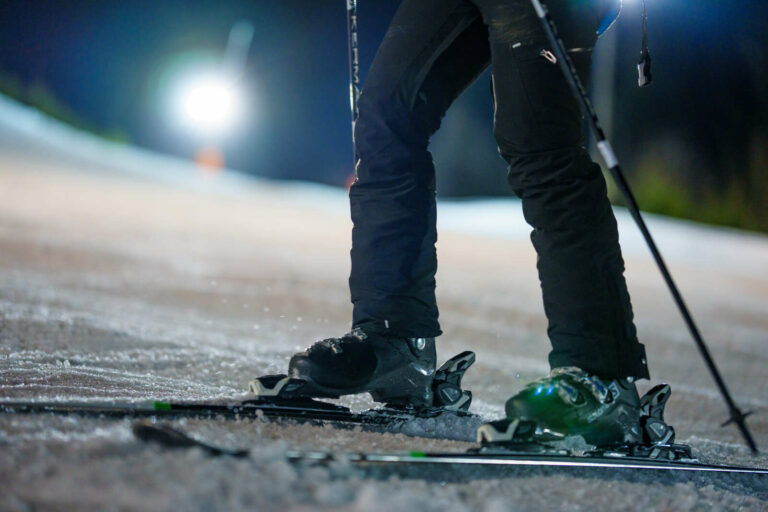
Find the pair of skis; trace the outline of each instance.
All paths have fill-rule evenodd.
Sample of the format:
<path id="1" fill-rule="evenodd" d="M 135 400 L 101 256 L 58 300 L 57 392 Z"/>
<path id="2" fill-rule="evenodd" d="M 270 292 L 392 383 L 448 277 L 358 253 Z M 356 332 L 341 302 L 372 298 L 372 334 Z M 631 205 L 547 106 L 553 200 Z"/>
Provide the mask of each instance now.
<path id="1" fill-rule="evenodd" d="M 441 414 L 469 416 L 468 412 L 435 410 L 417 411 L 402 409 L 380 408 L 355 413 L 344 407 L 311 399 L 297 400 L 257 399 L 235 404 L 214 404 L 165 402 L 109 404 L 50 402 L 0 402 L 0 414 L 36 414 L 73 415 L 101 418 L 134 418 L 133 431 L 137 438 L 169 448 L 199 448 L 214 456 L 249 457 L 250 450 L 219 447 L 184 432 L 163 421 L 182 417 L 233 419 L 262 418 L 269 421 L 280 420 L 307 422 L 311 424 L 329 424 L 342 428 L 361 426 L 372 430 L 385 431 L 418 417 L 434 417 L 439 420 Z M 512 443 L 485 446 L 462 453 L 439 452 L 375 453 L 338 453 L 311 451 L 287 451 L 285 457 L 293 462 L 327 463 L 344 460 L 359 466 L 453 465 L 631 469 L 768 475 L 768 469 L 702 463 L 692 457 L 685 447 L 661 444 L 650 447 L 636 447 L 607 451 L 595 451 L 579 454 L 534 443 Z"/>
<path id="2" fill-rule="evenodd" d="M 138 403 L 0 402 L 0 414 L 57 414 L 137 420 L 132 426 L 136 438 L 171 448 L 199 448 L 214 456 L 249 457 L 248 449 L 227 449 L 198 439 L 162 421 L 183 418 L 196 418 L 288 420 L 316 424 L 328 424 L 341 428 L 361 427 L 375 431 L 394 431 L 400 425 L 418 418 L 434 418 L 439 421 L 445 415 L 472 417 L 468 410 L 471 394 L 460 387 L 463 375 L 475 360 L 473 352 L 464 352 L 446 362 L 436 373 L 433 385 L 435 400 L 432 408 L 418 408 L 386 406 L 356 413 L 343 406 L 307 397 L 312 391 L 308 383 L 282 375 L 261 377 L 251 382 L 250 389 L 257 393 L 256 398 L 237 403 L 152 402 Z M 674 444 L 674 430 L 663 421 L 663 410 L 670 393 L 669 386 L 660 384 L 644 396 L 641 423 L 646 444 L 578 454 L 537 442 L 534 425 L 520 423 L 515 429 L 516 435 L 502 443 L 480 437 L 481 446 L 464 453 L 338 453 L 307 451 L 288 451 L 285 456 L 290 460 L 319 463 L 346 460 L 360 466 L 385 465 L 462 465 L 669 470 L 717 472 L 768 475 L 768 469 L 702 463 L 693 458 L 689 446 Z"/>

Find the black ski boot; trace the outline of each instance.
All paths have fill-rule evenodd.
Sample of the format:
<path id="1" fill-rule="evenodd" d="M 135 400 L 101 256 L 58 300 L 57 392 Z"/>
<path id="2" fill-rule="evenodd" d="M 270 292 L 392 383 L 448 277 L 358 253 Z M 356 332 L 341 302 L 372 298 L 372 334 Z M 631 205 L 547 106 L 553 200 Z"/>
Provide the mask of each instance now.
<path id="1" fill-rule="evenodd" d="M 473 396 L 470 391 L 462 389 L 461 382 L 466 371 L 475 361 L 475 354 L 470 351 L 463 352 L 449 359 L 436 370 L 436 352 L 434 338 L 408 338 L 394 335 L 386 330 L 369 326 L 356 328 L 339 338 L 331 338 L 318 341 L 303 352 L 294 355 L 290 360 L 288 374 L 264 375 L 249 382 L 249 389 L 261 402 L 282 403 L 296 403 L 317 398 L 338 398 L 343 395 L 369 392 L 374 400 L 399 408 L 408 409 L 417 414 L 430 414 L 444 411 L 467 412 Z"/>
<path id="2" fill-rule="evenodd" d="M 368 332 L 359 327 L 341 337 L 325 339 L 317 342 L 304 351 L 293 356 L 289 362 L 289 377 L 306 381 L 313 387 L 329 395 L 344 395 L 369 392 L 375 401 L 393 404 L 425 407 L 433 405 L 432 381 L 435 375 L 436 361 L 435 338 L 406 338 L 372 330 Z"/>
<path id="3" fill-rule="evenodd" d="M 472 395 L 460 389 L 461 376 L 474 361 L 474 354 L 470 352 L 460 354 L 444 364 L 450 367 L 450 374 L 443 367 L 436 373 L 436 352 L 434 338 L 409 338 L 393 335 L 385 330 L 358 327 L 341 337 L 324 339 L 315 343 L 303 352 L 294 355 L 289 362 L 288 375 L 271 375 L 260 377 L 250 383 L 250 391 L 260 397 L 274 397 L 282 399 L 305 398 L 336 398 L 345 395 L 369 392 L 375 401 L 393 405 L 421 408 L 453 406 L 466 410 Z M 440 382 L 433 382 L 437 376 Z"/>
<path id="4" fill-rule="evenodd" d="M 484 444 L 495 444 L 534 443 L 563 440 L 571 436 L 581 436 L 585 442 L 600 448 L 607 448 L 640 444 L 644 441 L 640 423 L 641 415 L 641 402 L 632 379 L 603 380 L 574 367 L 552 369 L 549 377 L 534 382 L 506 402 L 507 418 L 483 425 L 478 429 L 478 441 Z"/>

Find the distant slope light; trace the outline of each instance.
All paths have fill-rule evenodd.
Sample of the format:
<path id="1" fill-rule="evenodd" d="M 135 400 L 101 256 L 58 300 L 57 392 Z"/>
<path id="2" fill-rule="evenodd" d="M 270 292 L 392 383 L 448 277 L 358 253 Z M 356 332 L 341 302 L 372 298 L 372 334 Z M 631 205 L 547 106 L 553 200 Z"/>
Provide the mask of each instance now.
<path id="1" fill-rule="evenodd" d="M 234 81 L 224 75 L 210 74 L 193 76 L 181 83 L 178 98 L 178 108 L 181 120 L 189 130 L 202 135 L 211 136 L 221 135 L 237 124 L 242 107 L 242 97 Z"/>

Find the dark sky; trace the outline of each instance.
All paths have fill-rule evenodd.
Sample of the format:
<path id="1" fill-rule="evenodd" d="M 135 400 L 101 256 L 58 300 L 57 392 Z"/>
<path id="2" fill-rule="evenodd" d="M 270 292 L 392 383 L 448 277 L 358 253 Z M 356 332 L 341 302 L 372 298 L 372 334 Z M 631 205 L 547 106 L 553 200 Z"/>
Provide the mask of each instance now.
<path id="1" fill-rule="evenodd" d="M 197 143 L 168 124 L 162 78 L 167 68 L 181 56 L 197 53 L 219 55 L 224 52 L 230 27 L 240 19 L 250 20 L 256 28 L 245 80 L 253 103 L 247 124 L 227 143 L 228 164 L 238 168 L 277 177 L 313 178 L 342 183 L 352 164 L 349 120 L 346 17 L 345 4 L 340 0 L 301 1 L 291 0 L 194 2 L 186 0 L 76 1 L 4 1 L 0 3 L 0 71 L 14 75 L 28 85 L 43 83 L 87 125 L 127 132 L 133 142 L 149 147 L 188 155 Z M 368 64 L 396 3 L 366 2 L 365 17 L 369 20 L 361 37 L 361 59 Z"/>
<path id="2" fill-rule="evenodd" d="M 341 185 L 351 170 L 345 7 L 343 0 L 268 0 L 197 2 L 187 0 L 75 1 L 3 0 L 0 4 L 0 86 L 14 76 L 28 88 L 41 83 L 84 124 L 103 131 L 123 131 L 138 145 L 185 156 L 192 155 L 201 142 L 177 131 L 169 120 L 162 85 L 167 69 L 183 55 L 222 55 L 231 25 L 244 18 L 255 25 L 255 35 L 245 79 L 253 103 L 246 122 L 224 147 L 230 167 L 271 177 L 314 180 Z M 614 137 L 619 154 L 629 169 L 665 141 L 678 141 L 693 148 L 684 174 L 697 173 L 715 180 L 739 168 L 738 152 L 746 159 L 745 141 L 766 128 L 768 1 L 716 1 L 648 0 L 650 34 L 656 83 L 647 90 L 636 89 L 634 66 L 640 46 L 640 0 L 625 0 L 624 14 L 617 25 L 613 112 Z M 491 130 L 491 109 L 487 74 L 453 107 L 433 145 L 439 173 L 438 187 L 443 194 L 505 193 L 503 164 L 496 153 Z M 363 78 L 398 2 L 393 0 L 360 0 L 360 45 Z M 456 139 L 477 149 L 469 155 L 456 153 Z"/>
<path id="3" fill-rule="evenodd" d="M 717 0 L 702 2 L 664 1 L 664 8 L 657 7 L 660 2 L 649 0 L 649 30 L 657 82 L 649 89 L 639 89 L 632 84 L 634 76 L 623 72 L 618 75 L 614 116 L 620 152 L 631 155 L 650 150 L 671 140 L 680 149 L 684 146 L 691 156 L 680 163 L 679 170 L 693 185 L 698 180 L 713 180 L 721 186 L 735 173 L 742 172 L 749 166 L 748 159 L 753 158 L 756 144 L 768 144 L 768 2 L 761 0 L 734 1 Z M 619 50 L 622 55 L 631 55 L 639 49 L 637 40 L 626 31 L 620 33 Z M 627 5 L 628 9 L 639 10 L 639 5 Z"/>

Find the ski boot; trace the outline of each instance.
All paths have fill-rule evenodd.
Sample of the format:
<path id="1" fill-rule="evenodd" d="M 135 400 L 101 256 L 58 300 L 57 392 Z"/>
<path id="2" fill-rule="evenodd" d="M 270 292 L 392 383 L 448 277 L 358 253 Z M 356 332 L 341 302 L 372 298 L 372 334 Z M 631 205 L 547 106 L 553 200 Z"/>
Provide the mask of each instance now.
<path id="1" fill-rule="evenodd" d="M 579 436 L 596 449 L 587 452 L 585 456 L 637 457 L 649 459 L 680 460 L 694 460 L 689 446 L 674 443 L 675 429 L 664 422 L 663 411 L 672 390 L 668 384 L 657 385 L 640 398 L 631 379 L 618 379 L 606 382 L 577 368 L 558 368 L 551 372 L 550 377 L 534 382 L 521 392 L 509 399 L 506 405 L 507 418 L 482 425 L 478 430 L 478 441 L 485 448 L 501 447 L 518 451 L 549 452 L 562 454 L 556 445 L 570 437 Z"/>
<path id="2" fill-rule="evenodd" d="M 508 400 L 505 407 L 508 418 L 483 425 L 478 429 L 478 440 L 482 443 L 546 442 L 563 440 L 570 436 L 581 436 L 585 442 L 598 447 L 611 447 L 642 443 L 642 437 L 640 421 L 641 411 L 641 402 L 634 384 L 630 379 L 618 379 L 607 382 L 574 367 L 552 369 L 549 377 L 533 382 L 522 391 Z"/>
<path id="3" fill-rule="evenodd" d="M 272 397 L 283 399 L 302 398 L 336 398 L 345 395 L 368 392 L 374 400 L 391 406 L 421 409 L 435 408 L 466 411 L 471 401 L 471 393 L 460 388 L 462 375 L 475 359 L 473 352 L 465 352 L 453 358 L 436 370 L 436 354 L 434 338 L 406 338 L 371 329 L 367 331 L 359 327 L 341 337 L 318 341 L 303 352 L 294 355 L 290 360 L 288 375 L 271 375 L 258 378 L 250 383 L 250 391 L 261 398 Z"/>

